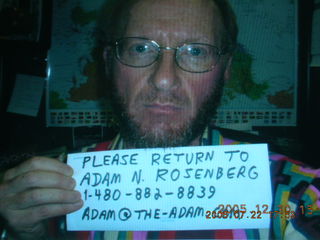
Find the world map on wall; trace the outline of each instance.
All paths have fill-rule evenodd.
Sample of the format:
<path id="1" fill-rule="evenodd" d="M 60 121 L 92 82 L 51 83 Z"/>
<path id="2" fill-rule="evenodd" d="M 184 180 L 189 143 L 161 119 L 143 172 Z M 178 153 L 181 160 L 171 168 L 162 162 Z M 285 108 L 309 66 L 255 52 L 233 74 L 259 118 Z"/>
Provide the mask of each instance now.
<path id="1" fill-rule="evenodd" d="M 296 66 L 297 60 L 297 31 L 296 0 L 231 0 L 230 2 L 236 13 L 239 26 L 239 43 L 233 58 L 231 79 L 226 83 L 222 104 L 214 121 L 219 125 L 234 123 L 248 123 L 261 126 L 282 125 L 291 126 L 296 124 L 297 74 Z M 79 0 L 56 0 L 54 4 L 52 39 L 52 45 L 49 54 L 48 115 L 47 122 L 48 126 L 77 126 L 104 125 L 106 120 L 110 123 L 110 108 L 103 83 L 98 77 L 98 66 L 96 59 L 97 50 L 95 46 L 95 22 L 104 0 L 91 1 Z"/>

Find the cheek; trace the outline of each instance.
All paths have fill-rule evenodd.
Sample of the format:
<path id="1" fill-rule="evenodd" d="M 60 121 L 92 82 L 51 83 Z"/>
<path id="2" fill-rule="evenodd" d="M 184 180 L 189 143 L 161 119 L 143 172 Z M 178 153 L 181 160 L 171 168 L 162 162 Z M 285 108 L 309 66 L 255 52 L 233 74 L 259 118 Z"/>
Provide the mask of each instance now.
<path id="1" fill-rule="evenodd" d="M 137 80 L 141 79 L 141 74 L 142 73 L 140 73 L 134 69 L 123 66 L 124 65 L 115 64 L 114 71 L 115 74 L 114 77 L 118 93 L 126 103 L 130 103 L 139 90 L 140 82 L 142 82 Z"/>
<path id="2" fill-rule="evenodd" d="M 216 75 L 214 71 L 212 72 L 206 73 L 197 79 L 193 79 L 193 81 L 190 81 L 189 88 L 189 94 L 191 99 L 192 105 L 192 110 L 193 114 L 197 114 L 196 113 L 201 106 L 211 95 L 215 88 L 216 84 L 217 80 L 218 82 L 217 73 Z"/>

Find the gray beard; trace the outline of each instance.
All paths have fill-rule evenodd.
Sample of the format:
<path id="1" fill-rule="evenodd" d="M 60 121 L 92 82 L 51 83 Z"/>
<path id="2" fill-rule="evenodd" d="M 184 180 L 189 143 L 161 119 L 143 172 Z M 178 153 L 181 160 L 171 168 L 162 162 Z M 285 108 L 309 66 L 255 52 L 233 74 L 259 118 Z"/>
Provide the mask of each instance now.
<path id="1" fill-rule="evenodd" d="M 134 121 L 130 117 L 121 97 L 117 93 L 114 97 L 114 108 L 116 111 L 120 124 L 120 133 L 127 145 L 134 148 L 156 148 L 186 146 L 190 145 L 190 143 L 203 133 L 204 130 L 214 115 L 220 103 L 223 91 L 224 82 L 223 78 L 220 78 L 210 95 L 200 108 L 195 118 L 191 120 L 180 129 L 167 133 L 166 136 L 155 136 L 151 131 L 143 133 L 139 124 Z"/>

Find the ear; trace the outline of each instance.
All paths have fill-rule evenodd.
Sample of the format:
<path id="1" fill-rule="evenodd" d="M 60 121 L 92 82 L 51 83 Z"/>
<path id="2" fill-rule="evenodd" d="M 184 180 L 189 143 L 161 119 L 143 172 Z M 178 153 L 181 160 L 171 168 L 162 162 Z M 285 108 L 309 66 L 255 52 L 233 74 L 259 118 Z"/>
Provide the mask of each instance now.
<path id="1" fill-rule="evenodd" d="M 227 82 L 231 77 L 232 66 L 233 56 L 231 55 L 228 59 L 226 64 L 226 68 L 224 74 L 224 81 Z"/>

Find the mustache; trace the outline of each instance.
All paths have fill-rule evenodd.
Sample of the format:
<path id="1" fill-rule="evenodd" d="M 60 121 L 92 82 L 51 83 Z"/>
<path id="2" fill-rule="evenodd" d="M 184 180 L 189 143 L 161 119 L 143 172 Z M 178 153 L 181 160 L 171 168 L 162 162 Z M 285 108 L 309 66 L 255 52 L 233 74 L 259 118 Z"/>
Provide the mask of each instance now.
<path id="1" fill-rule="evenodd" d="M 151 89 L 149 90 L 142 90 L 138 95 L 135 100 L 135 104 L 151 104 L 155 103 L 164 104 L 168 104 L 173 105 L 177 107 L 186 107 L 191 105 L 191 100 L 185 95 L 187 94 L 176 93 L 172 91 L 164 91 Z"/>

